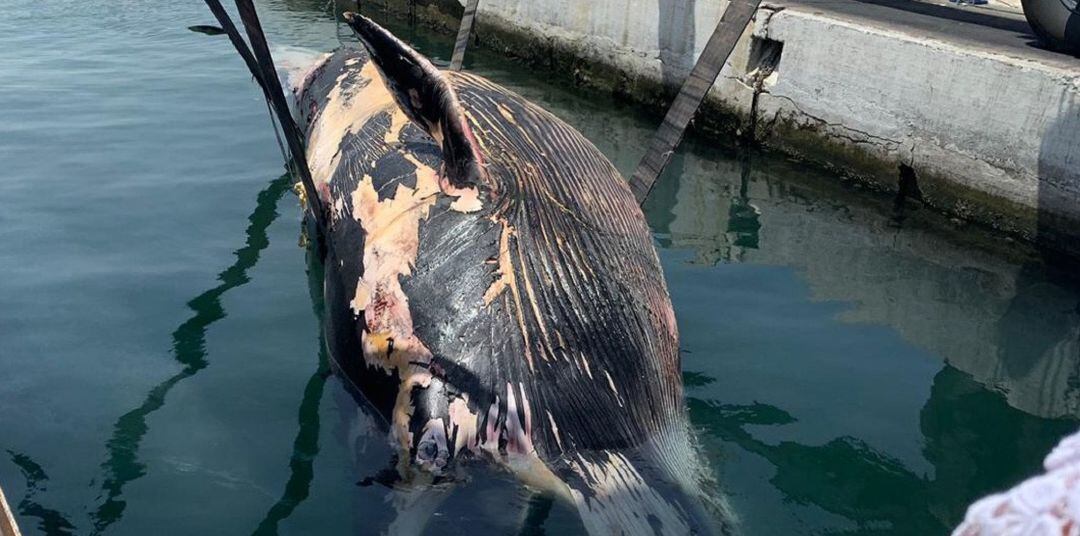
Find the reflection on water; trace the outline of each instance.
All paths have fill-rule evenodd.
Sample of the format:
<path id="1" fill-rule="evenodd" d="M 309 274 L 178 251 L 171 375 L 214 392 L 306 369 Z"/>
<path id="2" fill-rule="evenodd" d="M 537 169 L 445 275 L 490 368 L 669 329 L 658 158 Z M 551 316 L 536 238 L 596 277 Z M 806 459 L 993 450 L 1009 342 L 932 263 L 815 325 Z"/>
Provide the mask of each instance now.
<path id="1" fill-rule="evenodd" d="M 651 201 L 650 212 L 670 212 L 669 220 L 649 219 L 667 248 L 695 250 L 698 263 L 737 262 L 790 266 L 804 278 L 815 300 L 855 303 L 857 307 L 842 314 L 845 321 L 890 325 L 911 343 L 935 354 L 987 386 L 1005 392 L 1010 403 L 1023 411 L 1046 417 L 1080 416 L 1080 305 L 1075 281 L 1030 260 L 1018 264 L 979 248 L 980 242 L 936 232 L 917 221 L 909 228 L 897 228 L 883 207 L 858 207 L 847 191 L 818 182 L 796 181 L 799 170 L 785 163 L 766 163 L 751 171 L 734 161 L 702 160 L 666 185 L 677 190 L 667 207 Z"/>
<path id="2" fill-rule="evenodd" d="M 296 247 L 296 213 L 277 208 L 289 182 L 285 177 L 265 183 L 281 165 L 260 97 L 224 40 L 187 32 L 186 27 L 211 21 L 200 3 L 171 5 L 177 13 L 162 30 L 161 13 L 138 2 L 85 6 L 80 31 L 71 32 L 63 5 L 41 7 L 28 1 L 13 8 L 0 33 L 0 73 L 17 72 L 41 87 L 0 86 L 18 119 L 0 126 L 0 155 L 15 179 L 1 179 L 0 292 L 12 305 L 0 308 L 0 364 L 17 373 L 0 383 L 0 449 L 0 476 L 27 534 L 110 533 L 364 534 L 393 522 L 389 490 L 377 483 L 391 455 L 382 431 L 329 372 L 319 328 L 321 268 Z M 646 205 L 679 319 L 690 417 L 747 533 L 940 533 L 958 521 L 970 500 L 1033 473 L 1050 445 L 1077 426 L 1080 415 L 1080 314 L 1077 284 L 1017 245 L 1001 247 L 975 229 L 957 229 L 919 210 L 897 223 L 889 200 L 852 192 L 834 178 L 777 158 L 693 142 L 675 157 Z M 656 119 L 642 116 L 631 106 L 563 89 L 479 49 L 470 52 L 469 68 L 516 90 L 577 126 L 626 174 L 638 162 Z M 581 525 L 570 509 L 534 498 L 504 476 L 480 472 L 437 509 L 430 528 L 433 534 L 459 534 L 464 526 L 494 533 L 578 533 Z M 343 39 L 323 0 L 260 1 L 268 36 L 276 43 L 330 49 Z M 438 60 L 448 58 L 453 41 L 390 20 L 392 29 Z M 40 47 L 58 37 L 84 53 L 74 65 Z M 665 14 L 669 25 L 685 25 L 685 1 Z M 191 120 L 219 79 L 212 92 L 222 104 Z M 41 97 L 51 88 L 62 93 L 55 103 Z M 181 147 L 161 159 L 161 147 Z M 245 243 L 234 243 L 246 223 Z M 61 64 L 63 77 L 45 68 Z"/>
<path id="3" fill-rule="evenodd" d="M 1040 469 L 1039 461 L 1058 438 L 1076 429 L 1073 421 L 1044 422 L 1009 406 L 999 394 L 987 391 L 964 373 L 947 366 L 935 376 L 929 399 L 921 413 L 921 427 L 925 440 L 924 454 L 934 467 L 933 475 L 917 474 L 901 463 L 855 437 L 841 436 L 820 445 L 806 445 L 786 440 L 774 445 L 754 437 L 747 426 L 779 426 L 793 422 L 794 418 L 782 409 L 767 404 L 727 405 L 695 398 L 689 398 L 691 417 L 708 435 L 766 459 L 777 469 L 770 482 L 790 500 L 800 504 L 811 504 L 855 522 L 860 530 L 899 534 L 933 534 L 946 532 L 962 517 L 971 499 L 1000 489 L 1003 483 L 1015 482 Z"/>
<path id="4" fill-rule="evenodd" d="M 75 528 L 60 512 L 42 505 L 35 500 L 36 495 L 47 491 L 48 477 L 43 468 L 26 455 L 8 450 L 12 463 L 19 468 L 25 481 L 26 490 L 22 498 L 15 507 L 19 515 L 37 519 L 36 528 L 43 533 L 53 535 L 63 535 L 74 534 Z"/>
<path id="5" fill-rule="evenodd" d="M 798 177 L 801 171 L 787 163 L 773 161 L 751 168 L 729 160 L 687 158 L 681 174 L 666 178 L 667 196 L 650 200 L 650 221 L 677 266 L 668 273 L 687 348 L 686 366 L 707 368 L 685 375 L 692 419 L 716 445 L 716 456 L 733 447 L 767 460 L 775 474 L 764 477 L 789 503 L 819 508 L 839 518 L 789 520 L 795 527 L 911 534 L 942 533 L 959 521 L 971 499 L 1010 485 L 1040 469 L 1040 460 L 1059 438 L 1077 428 L 1080 379 L 1080 312 L 1075 283 L 1028 259 L 1017 264 L 984 249 L 970 237 L 934 231 L 917 221 L 899 229 L 888 216 L 884 199 L 878 207 L 861 204 L 839 186 Z M 760 307 L 775 318 L 755 319 L 756 310 L 738 311 L 740 292 L 710 291 L 686 299 L 676 272 L 720 282 L 735 277 L 725 262 L 784 267 L 814 303 L 843 305 L 830 311 L 832 329 L 855 344 L 824 342 L 789 326 L 771 303 Z M 770 382 L 725 391 L 717 379 L 732 373 L 731 383 L 753 381 L 738 363 L 762 348 L 738 348 L 739 340 L 684 329 L 733 323 L 723 334 L 760 326 L 764 334 L 793 340 L 786 348 L 800 352 L 783 358 L 760 356 L 763 361 L 799 367 L 799 377 L 762 373 Z M 850 367 L 838 383 L 854 390 L 870 385 L 893 392 L 895 382 L 929 383 L 928 396 L 905 403 L 858 396 L 853 407 L 830 403 L 806 383 L 835 381 L 836 371 L 815 371 L 818 366 Z M 871 419 L 895 417 L 894 428 L 917 422 L 904 441 L 895 441 Z M 790 411 L 828 408 L 845 413 L 850 422 L 822 424 L 821 414 L 796 417 Z M 885 326 L 895 335 L 858 342 L 860 326 Z M 817 433 L 783 432 L 806 418 L 815 422 Z M 927 378 L 926 353 L 938 358 L 938 372 Z M 750 518 L 747 525 L 760 529 L 784 523 L 783 514 L 769 526 Z M 697 357 L 701 352 L 730 361 L 729 366 Z M 712 323 L 685 318 L 717 311 Z M 907 371 L 889 361 L 914 358 Z M 709 302 L 709 298 L 730 301 L 728 309 Z M 900 346 L 898 356 L 876 345 Z M 798 314 L 807 323 L 813 312 Z M 828 355 L 815 356 L 819 344 Z"/>
<path id="6" fill-rule="evenodd" d="M 280 522 L 289 517 L 298 505 L 309 497 L 314 474 L 313 462 L 319 451 L 320 414 L 319 407 L 330 372 L 329 361 L 322 329 L 318 336 L 318 361 L 317 368 L 305 385 L 297 417 L 297 430 L 289 463 L 289 476 L 280 499 L 271 506 L 252 534 L 258 536 L 266 536 L 278 534 Z M 308 261 L 308 284 L 314 313 L 321 323 L 324 307 L 322 287 L 323 279 L 323 266 L 316 256 L 314 246 L 306 250 Z"/>
<path id="7" fill-rule="evenodd" d="M 104 501 L 91 515 L 95 533 L 101 533 L 113 523 L 121 518 L 127 503 L 123 498 L 123 486 L 145 474 L 146 466 L 137 459 L 142 438 L 148 431 L 147 418 L 165 404 L 167 394 L 179 383 L 208 366 L 205 344 L 206 331 L 210 325 L 226 317 L 220 298 L 227 292 L 249 282 L 248 272 L 258 261 L 260 253 L 268 246 L 267 229 L 278 215 L 276 208 L 278 201 L 291 185 L 289 175 L 283 175 L 273 181 L 257 195 L 256 208 L 249 217 L 245 246 L 235 251 L 235 262 L 216 277 L 221 283 L 189 301 L 187 305 L 195 314 L 176 329 L 172 335 L 172 348 L 177 361 L 184 366 L 181 371 L 152 388 L 141 405 L 120 417 L 113 428 L 113 434 L 107 443 L 108 459 L 101 465 L 104 475 L 101 488 L 105 495 Z"/>

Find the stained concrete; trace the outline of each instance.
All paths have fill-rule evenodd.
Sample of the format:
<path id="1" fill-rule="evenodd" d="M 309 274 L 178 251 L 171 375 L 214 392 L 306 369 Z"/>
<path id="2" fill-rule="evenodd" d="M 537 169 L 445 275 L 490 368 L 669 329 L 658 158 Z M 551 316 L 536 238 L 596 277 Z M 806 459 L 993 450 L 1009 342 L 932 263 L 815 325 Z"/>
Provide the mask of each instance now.
<path id="1" fill-rule="evenodd" d="M 812 156 L 815 137 L 829 142 L 824 155 L 837 167 L 874 178 L 889 176 L 874 167 L 907 163 L 921 176 L 920 189 L 927 202 L 958 216 L 979 221 L 1061 248 L 1078 250 L 1076 235 L 1065 235 L 1080 219 L 1080 165 L 1080 104 L 1080 60 L 1032 48 L 1018 26 L 1002 18 L 995 27 L 982 25 L 982 17 L 967 22 L 962 12 L 954 19 L 862 2 L 818 4 L 790 3 L 755 28 L 755 35 L 784 42 L 784 55 L 774 83 L 762 89 L 757 112 L 764 142 L 792 152 L 804 150 Z"/>
<path id="2" fill-rule="evenodd" d="M 726 145 L 735 136 L 752 135 L 759 143 L 897 193 L 899 164 L 914 169 L 918 181 L 908 191 L 936 209 L 965 220 L 982 223 L 1059 251 L 1080 255 L 1080 71 L 1079 59 L 1039 49 L 1020 14 L 999 10 L 983 10 L 903 0 L 784 0 L 764 4 L 732 55 L 696 121 L 698 128 Z M 582 85 L 628 97 L 659 111 L 697 58 L 727 4 L 720 0 L 481 0 L 477 22 L 480 44 L 546 67 Z M 453 0 L 419 0 L 413 9 L 420 18 L 453 31 L 460 8 Z M 783 43 L 781 58 L 769 76 L 755 76 L 763 40 Z"/>

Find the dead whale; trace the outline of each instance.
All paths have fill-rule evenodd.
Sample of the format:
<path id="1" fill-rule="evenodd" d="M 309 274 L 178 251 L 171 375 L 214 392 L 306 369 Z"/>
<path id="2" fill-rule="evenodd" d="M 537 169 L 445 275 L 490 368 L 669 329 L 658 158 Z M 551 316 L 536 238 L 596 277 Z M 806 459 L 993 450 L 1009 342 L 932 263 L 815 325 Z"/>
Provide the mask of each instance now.
<path id="1" fill-rule="evenodd" d="M 343 48 L 322 58 L 293 88 L 297 114 L 318 196 L 329 212 L 324 247 L 325 331 L 331 357 L 341 371 L 384 420 L 397 455 L 395 489 L 408 491 L 399 532 L 419 531 L 431 502 L 416 498 L 472 463 L 490 463 L 511 473 L 525 486 L 573 504 L 589 532 L 597 534 L 707 534 L 730 531 L 733 517 L 711 486 L 688 424 L 683 396 L 676 321 L 649 229 L 624 179 L 606 158 L 576 130 L 544 110 L 480 76 L 442 71 L 370 20 L 352 13 L 346 16 L 365 48 Z"/>

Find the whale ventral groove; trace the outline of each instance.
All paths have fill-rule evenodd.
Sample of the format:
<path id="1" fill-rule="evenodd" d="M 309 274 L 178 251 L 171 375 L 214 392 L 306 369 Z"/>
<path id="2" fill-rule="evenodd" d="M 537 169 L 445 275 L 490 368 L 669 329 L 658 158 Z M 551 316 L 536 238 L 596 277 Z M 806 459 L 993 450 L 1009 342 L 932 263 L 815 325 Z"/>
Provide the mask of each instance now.
<path id="1" fill-rule="evenodd" d="M 326 329 L 330 354 L 343 374 L 384 418 L 397 451 L 396 471 L 404 482 L 430 482 L 472 461 L 488 461 L 507 469 L 527 485 L 574 503 L 591 532 L 621 528 L 632 534 L 664 527 L 663 533 L 712 532 L 702 518 L 701 486 L 707 479 L 689 431 L 683 399 L 675 317 L 652 238 L 641 211 L 622 176 L 595 146 L 565 122 L 507 89 L 473 74 L 441 71 L 391 34 L 360 15 L 347 17 L 366 48 L 341 48 L 323 59 L 294 91 L 318 193 L 330 211 L 325 262 Z"/>

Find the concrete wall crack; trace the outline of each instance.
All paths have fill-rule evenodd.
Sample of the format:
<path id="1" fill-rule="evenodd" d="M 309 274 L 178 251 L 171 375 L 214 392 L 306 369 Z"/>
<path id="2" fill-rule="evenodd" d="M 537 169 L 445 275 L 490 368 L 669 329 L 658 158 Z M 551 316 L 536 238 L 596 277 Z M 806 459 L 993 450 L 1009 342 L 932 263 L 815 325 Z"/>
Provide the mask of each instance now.
<path id="1" fill-rule="evenodd" d="M 789 96 L 772 93 L 763 89 L 760 92 L 788 102 L 795 109 L 799 116 L 811 120 L 828 129 L 824 134 L 845 139 L 857 144 L 868 144 L 885 146 L 889 148 L 896 147 L 897 149 L 904 144 L 901 141 L 877 135 L 839 123 L 830 122 L 807 112 Z M 782 114 L 782 110 L 777 110 L 771 123 L 775 124 L 776 118 Z M 862 136 L 862 139 L 847 133 L 850 132 Z"/>

